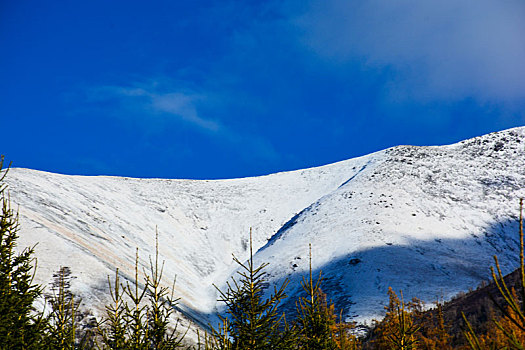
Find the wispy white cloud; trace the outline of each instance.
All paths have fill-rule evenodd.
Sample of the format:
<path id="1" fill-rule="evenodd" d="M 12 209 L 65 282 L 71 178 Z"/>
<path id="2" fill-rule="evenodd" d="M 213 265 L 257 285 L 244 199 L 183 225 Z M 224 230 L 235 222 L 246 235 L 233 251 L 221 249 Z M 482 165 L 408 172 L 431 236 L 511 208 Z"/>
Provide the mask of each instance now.
<path id="1" fill-rule="evenodd" d="M 203 89 L 197 91 L 183 87 L 177 87 L 167 79 L 161 79 L 146 83 L 135 83 L 124 86 L 109 85 L 88 89 L 87 96 L 89 101 L 99 103 L 102 111 L 107 114 L 110 109 L 116 110 L 110 114 L 119 119 L 132 119 L 133 124 L 140 124 L 147 129 L 162 129 L 166 121 L 171 121 L 186 123 L 193 126 L 196 130 L 201 131 L 197 137 L 212 137 L 218 139 L 237 150 L 237 155 L 245 159 L 252 158 L 271 163 L 276 161 L 280 156 L 271 143 L 260 135 L 252 135 L 225 123 L 217 117 L 224 111 L 221 100 L 231 101 L 232 97 L 227 94 L 223 96 L 218 93 L 210 92 Z M 214 110 L 216 106 L 220 110 L 218 115 L 210 116 L 204 116 L 207 111 Z M 109 102 L 113 107 L 107 107 Z"/>
<path id="2" fill-rule="evenodd" d="M 161 114 L 164 116 L 172 117 L 191 124 L 206 131 L 219 132 L 222 127 L 220 123 L 209 118 L 203 117 L 198 112 L 198 104 L 205 100 L 205 96 L 195 93 L 186 91 L 168 92 L 157 92 L 154 86 L 148 87 L 130 87 L 108 86 L 100 87 L 92 91 L 91 96 L 95 96 L 98 99 L 116 99 L 123 104 L 136 110 L 142 110 L 146 116 L 145 120 L 153 114 Z"/>
<path id="3" fill-rule="evenodd" d="M 392 0 L 326 0 L 310 6 L 305 14 L 295 20 L 294 24 L 302 31 L 302 42 L 317 54 L 334 64 L 361 64 L 369 68 L 387 68 L 393 70 L 393 77 L 388 87 L 392 96 L 400 98 L 405 97 L 430 100 L 435 99 L 450 99 L 475 98 L 485 102 L 516 102 L 525 99 L 525 3 L 521 0 Z"/>

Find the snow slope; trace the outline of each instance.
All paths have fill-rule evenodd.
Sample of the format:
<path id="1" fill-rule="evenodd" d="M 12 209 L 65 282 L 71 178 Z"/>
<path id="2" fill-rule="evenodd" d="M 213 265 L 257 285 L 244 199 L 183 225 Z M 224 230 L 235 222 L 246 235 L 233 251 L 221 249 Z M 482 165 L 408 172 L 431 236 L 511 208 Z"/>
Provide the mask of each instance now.
<path id="1" fill-rule="evenodd" d="M 37 243 L 38 269 L 37 281 L 46 283 L 60 266 L 69 266 L 77 277 L 75 286 L 86 303 L 100 304 L 99 298 L 107 284 L 107 274 L 113 275 L 116 267 L 126 276 L 133 276 L 136 246 L 140 248 L 141 264 L 147 268 L 148 257 L 154 254 L 156 227 L 159 233 L 160 259 L 166 261 L 164 275 L 166 283 L 171 285 L 173 277 L 177 277 L 177 293 L 182 299 L 181 308 L 195 317 L 213 312 L 217 293 L 212 284 L 224 281 L 236 266 L 232 263 L 232 253 L 242 259 L 247 258 L 248 250 L 249 228 L 253 227 L 254 247 L 261 247 L 291 217 L 322 196 L 335 189 L 366 162 L 363 158 L 317 168 L 253 178 L 213 181 L 142 179 L 103 177 L 66 176 L 24 169 L 11 169 L 8 180 L 12 203 L 19 206 L 21 226 L 20 247 Z"/>
<path id="2" fill-rule="evenodd" d="M 36 250 L 38 261 L 37 281 L 47 283 L 59 266 L 69 266 L 77 277 L 74 287 L 88 305 L 101 305 L 108 275 L 114 274 L 115 267 L 119 267 L 124 277 L 132 276 L 136 246 L 140 249 L 141 265 L 147 266 L 147 257 L 154 253 L 156 227 L 159 234 L 160 258 L 166 261 L 164 276 L 167 285 L 177 276 L 176 292 L 181 298 L 181 311 L 204 323 L 216 310 L 217 294 L 212 284 L 222 286 L 236 271 L 231 256 L 247 259 L 249 227 L 253 228 L 257 262 L 270 262 L 268 270 L 273 284 L 288 278 L 298 282 L 308 267 L 308 242 L 313 244 L 313 268 L 323 271 L 325 292 L 350 316 L 362 321 L 380 316 L 388 287 L 403 289 L 406 298 L 417 296 L 430 302 L 441 296 L 447 298 L 488 278 L 491 255 L 498 254 L 506 272 L 516 265 L 518 198 L 525 195 L 525 128 L 515 128 L 446 146 L 430 147 L 399 146 L 369 155 L 321 167 L 251 178 L 207 181 L 68 176 L 16 168 L 11 170 L 7 179 L 13 204 L 19 206 L 21 226 L 20 247 L 37 244 Z M 300 292 L 296 283 L 291 283 L 287 293 L 292 296 Z"/>
<path id="3" fill-rule="evenodd" d="M 277 282 L 285 276 L 293 279 L 291 285 L 298 286 L 298 280 L 308 269 L 308 242 L 313 244 L 313 266 L 326 277 L 325 289 L 337 305 L 358 321 L 366 321 L 379 316 L 385 304 L 388 287 L 392 286 L 397 291 L 402 289 L 406 300 L 416 296 L 428 302 L 449 298 L 460 292 L 476 286 L 484 279 L 489 279 L 492 256 L 497 254 L 504 270 L 509 272 L 517 266 L 519 198 L 525 196 L 525 127 L 492 134 L 448 146 L 432 147 L 401 146 L 386 150 L 369 166 L 351 180 L 317 201 L 301 213 L 290 227 L 284 230 L 257 254 L 258 261 L 272 261 L 272 279 Z"/>

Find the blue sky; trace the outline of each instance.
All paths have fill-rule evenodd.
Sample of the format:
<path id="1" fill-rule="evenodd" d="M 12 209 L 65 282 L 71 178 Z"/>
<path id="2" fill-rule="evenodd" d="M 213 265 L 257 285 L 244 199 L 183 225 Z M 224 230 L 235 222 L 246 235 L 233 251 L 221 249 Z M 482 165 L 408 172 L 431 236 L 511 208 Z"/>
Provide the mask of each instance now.
<path id="1" fill-rule="evenodd" d="M 358 156 L 400 144 L 429 145 L 453 143 L 462 139 L 525 124 L 525 3 L 521 0 L 477 0 L 475 6 L 469 0 L 385 0 L 175 1 L 19 1 L 0 2 L 0 151 L 17 166 L 69 174 L 208 179 L 251 176 L 321 165 Z"/>

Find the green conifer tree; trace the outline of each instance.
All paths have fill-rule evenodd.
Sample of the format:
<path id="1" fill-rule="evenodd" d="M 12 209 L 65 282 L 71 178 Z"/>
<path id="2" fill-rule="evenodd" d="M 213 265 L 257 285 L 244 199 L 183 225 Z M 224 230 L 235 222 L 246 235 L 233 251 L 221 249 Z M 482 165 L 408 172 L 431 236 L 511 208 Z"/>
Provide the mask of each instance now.
<path id="1" fill-rule="evenodd" d="M 4 180 L 8 169 L 3 171 L 3 155 L 0 159 L 0 270 L 0 349 L 30 349 L 39 347 L 42 339 L 42 333 L 45 323 L 41 314 L 36 313 L 34 306 L 35 300 L 42 295 L 42 287 L 33 283 L 35 258 L 33 258 L 34 248 L 26 248 L 21 252 L 16 252 L 19 227 L 18 214 L 11 209 L 9 198 L 6 194 L 6 187 Z"/>
<path id="2" fill-rule="evenodd" d="M 99 335 L 101 339 L 100 348 L 115 350 L 123 349 L 138 350 L 170 350 L 183 347 L 183 341 L 187 332 L 182 334 L 178 332 L 178 320 L 174 326 L 171 322 L 174 308 L 178 300 L 173 297 L 174 285 L 171 289 L 161 285 L 164 263 L 159 264 L 158 232 L 156 238 L 156 250 L 154 262 L 150 257 L 150 275 L 144 270 L 144 288 L 139 288 L 138 273 L 139 258 L 137 247 L 135 267 L 135 278 L 132 284 L 128 282 L 124 285 L 120 283 L 119 274 L 117 269 L 114 284 L 108 279 L 112 303 L 106 306 L 106 315 L 98 326 Z"/>
<path id="3" fill-rule="evenodd" d="M 147 289 L 140 289 L 139 286 L 138 274 L 139 256 L 139 248 L 136 249 L 135 275 L 132 287 L 128 282 L 124 288 L 125 295 L 126 295 L 132 303 L 125 303 L 125 312 L 124 316 L 126 324 L 128 339 L 128 347 L 132 350 L 143 350 L 148 349 L 148 327 L 145 326 L 145 313 L 146 307 L 143 302 L 144 297 Z"/>
<path id="4" fill-rule="evenodd" d="M 124 292 L 120 286 L 118 267 L 115 273 L 115 279 L 113 288 L 109 276 L 108 277 L 108 285 L 112 303 L 106 306 L 106 319 L 98 325 L 98 330 L 101 337 L 104 349 L 119 350 L 123 350 L 128 349 L 128 343 L 126 337 L 126 331 L 129 325 L 124 321 L 126 306 L 123 297 Z"/>
<path id="5" fill-rule="evenodd" d="M 297 322 L 298 327 L 300 348 L 307 350 L 328 350 L 337 349 L 336 343 L 332 336 L 332 330 L 336 323 L 335 315 L 330 310 L 330 306 L 327 302 L 326 295 L 322 291 L 320 287 L 323 279 L 320 272 L 318 279 L 314 282 L 312 274 L 311 255 L 311 246 L 310 244 L 309 261 L 309 276 L 308 280 L 303 278 L 301 285 L 306 294 L 306 297 L 300 297 L 297 304 L 297 311 L 298 315 Z"/>
<path id="6" fill-rule="evenodd" d="M 182 334 L 178 334 L 178 322 L 170 330 L 170 318 L 179 299 L 174 298 L 173 293 L 174 292 L 175 280 L 171 289 L 171 294 L 169 288 L 161 285 L 162 276 L 163 274 L 164 262 L 159 266 L 158 256 L 159 252 L 158 243 L 158 231 L 156 234 L 156 251 L 154 264 L 150 257 L 150 275 L 146 274 L 146 294 L 149 300 L 147 308 L 147 336 L 149 343 L 151 349 L 160 350 L 166 350 L 175 349 L 181 347 L 186 333 Z"/>
<path id="7" fill-rule="evenodd" d="M 298 334 L 298 338 L 297 342 L 300 349 L 311 350 L 352 350 L 357 348 L 358 344 L 358 339 L 349 332 L 355 324 L 343 322 L 341 310 L 338 323 L 334 303 L 328 302 L 326 294 L 322 291 L 321 286 L 323 279 L 321 273 L 315 282 L 312 275 L 312 253 L 310 244 L 309 249 L 309 275 L 308 279 L 303 278 L 301 285 L 306 294 L 306 297 L 300 297 L 296 307 L 298 316 L 296 322 L 296 331 Z"/>
<path id="8" fill-rule="evenodd" d="M 217 329 L 211 330 L 214 340 L 213 349 L 259 350 L 286 349 L 290 343 L 290 333 L 286 329 L 284 314 L 280 313 L 277 308 L 280 302 L 286 297 L 285 290 L 289 280 L 284 281 L 279 288 L 274 287 L 273 293 L 264 299 L 264 288 L 267 282 L 267 275 L 264 269 L 268 264 L 264 263 L 256 268 L 253 261 L 252 234 L 250 229 L 250 256 L 247 263 L 243 263 L 234 256 L 233 260 L 241 267 L 238 280 L 234 279 L 226 284 L 228 289 L 224 292 L 216 287 L 220 296 L 219 301 L 225 303 L 228 317 L 221 317 L 222 325 Z"/>

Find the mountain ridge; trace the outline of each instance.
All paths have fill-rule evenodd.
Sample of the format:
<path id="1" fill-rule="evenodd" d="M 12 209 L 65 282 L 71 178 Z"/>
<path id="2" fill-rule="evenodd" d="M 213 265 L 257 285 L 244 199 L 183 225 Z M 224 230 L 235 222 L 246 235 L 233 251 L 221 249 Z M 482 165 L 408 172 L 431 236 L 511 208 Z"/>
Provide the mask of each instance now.
<path id="1" fill-rule="evenodd" d="M 17 168 L 12 168 L 7 178 L 13 204 L 20 207 L 21 231 L 20 247 L 31 246 L 38 242 L 36 253 L 39 260 L 37 282 L 46 283 L 60 266 L 70 266 L 77 277 L 74 287 L 88 305 L 100 305 L 107 275 L 112 275 L 118 266 L 124 277 L 132 276 L 136 247 L 140 247 L 141 265 L 146 268 L 148 255 L 152 256 L 156 229 L 159 233 L 160 255 L 166 262 L 166 285 L 175 274 L 177 278 L 176 294 L 181 297 L 181 311 L 204 323 L 217 311 L 215 284 L 222 286 L 236 271 L 231 259 L 233 253 L 242 260 L 247 258 L 248 230 L 253 227 L 256 262 L 271 262 L 268 271 L 272 284 L 289 277 L 296 283 L 306 268 L 306 245 L 311 242 L 314 247 L 314 270 L 323 270 L 327 292 L 348 317 L 363 322 L 380 316 L 389 285 L 415 295 L 426 274 L 434 279 L 432 283 L 444 288 L 444 297 L 450 297 L 473 282 L 475 286 L 488 275 L 489 258 L 484 264 L 481 257 L 496 252 L 502 254 L 502 266 L 510 270 L 516 242 L 515 225 L 517 197 L 524 195 L 525 165 L 525 127 L 520 127 L 486 135 L 445 146 L 398 146 L 364 156 L 319 167 L 246 178 L 222 180 L 178 180 L 125 178 L 110 176 L 82 176 L 62 175 Z M 403 262 L 412 259 L 421 270 L 411 276 L 414 265 Z M 300 292 L 296 284 L 288 293 L 293 296 Z M 431 293 L 423 289 L 422 298 L 428 298 Z"/>
<path id="2" fill-rule="evenodd" d="M 517 128 L 476 138 L 447 146 L 422 147 L 402 146 L 386 150 L 384 158 L 365 174 L 333 192 L 308 215 L 295 219 L 296 223 L 280 235 L 281 242 L 267 247 L 259 252 L 259 261 L 272 261 L 279 281 L 285 275 L 297 281 L 292 274 L 282 273 L 291 267 L 294 273 L 307 271 L 304 255 L 310 242 L 314 245 L 314 264 L 339 292 L 332 296 L 336 301 L 344 290 L 339 307 L 356 320 L 365 321 L 380 317 L 388 286 L 403 290 L 407 299 L 415 296 L 431 302 L 441 297 L 449 298 L 488 277 L 492 254 L 499 254 L 507 269 L 512 266 L 517 244 L 517 228 L 518 198 L 524 195 L 525 153 L 523 149 L 524 128 Z M 346 307 L 348 295 L 353 295 L 351 308 Z M 320 241 L 320 237 L 336 237 L 331 240 Z M 360 262 L 354 265 L 348 263 L 352 259 Z M 288 254 L 286 258 L 278 258 L 283 252 Z M 370 309 L 376 309 L 376 314 L 370 313 Z"/>

